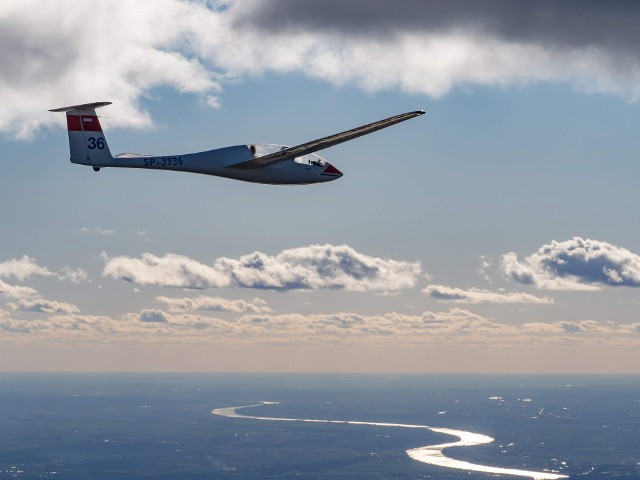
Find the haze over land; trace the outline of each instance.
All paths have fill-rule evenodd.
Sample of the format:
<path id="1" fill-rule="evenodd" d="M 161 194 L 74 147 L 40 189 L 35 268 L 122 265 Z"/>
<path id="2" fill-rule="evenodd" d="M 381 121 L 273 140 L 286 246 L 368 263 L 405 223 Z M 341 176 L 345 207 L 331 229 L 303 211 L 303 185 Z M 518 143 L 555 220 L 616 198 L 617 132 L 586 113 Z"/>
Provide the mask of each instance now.
<path id="1" fill-rule="evenodd" d="M 640 5 L 591 1 L 383 2 L 316 2 L 295 0 L 206 2 L 169 0 L 129 2 L 7 0 L 0 8 L 0 117 L 2 232 L 0 239 L 0 363 L 2 370 L 121 370 L 622 373 L 640 373 L 640 252 L 637 202 L 640 47 L 636 28 Z M 177 173 L 105 169 L 98 173 L 70 163 L 63 115 L 47 113 L 48 108 L 100 100 L 114 103 L 99 112 L 112 152 L 181 153 L 251 142 L 295 144 L 399 113 L 424 108 L 428 115 L 320 153 L 346 174 L 338 182 L 306 187 L 272 187 Z"/>

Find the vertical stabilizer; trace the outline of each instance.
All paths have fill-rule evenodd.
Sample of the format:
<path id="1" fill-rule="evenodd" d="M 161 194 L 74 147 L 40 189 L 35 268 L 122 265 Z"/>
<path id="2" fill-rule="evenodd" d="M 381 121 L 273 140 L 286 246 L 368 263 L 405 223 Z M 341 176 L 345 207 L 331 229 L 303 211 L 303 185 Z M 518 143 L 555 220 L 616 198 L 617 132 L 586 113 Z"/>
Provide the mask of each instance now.
<path id="1" fill-rule="evenodd" d="M 52 112 L 66 112 L 70 152 L 70 161 L 73 163 L 93 166 L 95 169 L 113 164 L 113 159 L 97 115 L 95 109 L 111 104 L 111 102 L 97 102 L 60 108 L 49 110 Z"/>

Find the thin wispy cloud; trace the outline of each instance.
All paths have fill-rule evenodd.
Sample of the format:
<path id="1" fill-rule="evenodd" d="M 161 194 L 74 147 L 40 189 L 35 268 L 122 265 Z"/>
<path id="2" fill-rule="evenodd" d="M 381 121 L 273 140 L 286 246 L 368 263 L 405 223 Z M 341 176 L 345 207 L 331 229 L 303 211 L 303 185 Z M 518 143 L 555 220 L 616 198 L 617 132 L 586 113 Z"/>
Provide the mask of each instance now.
<path id="1" fill-rule="evenodd" d="M 541 297 L 531 294 L 523 292 L 508 292 L 503 290 L 493 291 L 474 288 L 466 290 L 458 288 L 439 285 L 429 285 L 421 291 L 440 301 L 458 303 L 475 304 L 482 303 L 505 304 L 553 304 L 554 300 L 549 297 Z"/>
<path id="2" fill-rule="evenodd" d="M 218 109 L 226 82 L 267 73 L 299 73 L 339 85 L 354 85 L 367 91 L 394 90 L 441 97 L 453 88 L 477 85 L 524 85 L 534 82 L 566 82 L 585 92 L 609 92 L 636 100 L 640 94 L 640 44 L 636 26 L 640 18 L 640 8 L 634 2 L 558 1 L 489 0 L 484 2 L 464 1 L 406 0 L 392 3 L 380 0 L 326 1 L 299 0 L 192 2 L 178 0 L 102 1 L 60 0 L 54 3 L 41 0 L 5 0 L 0 15 L 0 54 L 3 59 L 3 81 L 0 87 L 0 132 L 27 139 L 42 125 L 63 125 L 63 119 L 43 112 L 43 108 L 99 99 L 119 99 L 110 112 L 118 118 L 113 126 L 130 127 L 150 125 L 152 119 L 139 103 L 143 95 L 157 87 L 167 87 L 181 92 L 198 94 L 202 103 Z M 86 71 L 92 71 L 91 82 L 86 81 Z"/>
<path id="3" fill-rule="evenodd" d="M 624 248 L 613 245 L 603 241 L 573 237 L 572 239 L 560 242 L 554 241 L 541 247 L 537 252 L 521 259 L 513 252 L 503 255 L 501 261 L 501 271 L 507 279 L 523 284 L 533 285 L 540 289 L 557 290 L 596 290 L 604 286 L 617 286 L 640 287 L 640 256 Z"/>
<path id="4" fill-rule="evenodd" d="M 85 233 L 94 233 L 100 235 L 106 236 L 110 236 L 114 234 L 115 232 L 114 230 L 110 230 L 97 226 L 94 227 L 83 227 L 82 226 L 81 231 Z"/>
<path id="5" fill-rule="evenodd" d="M 282 290 L 311 289 L 342 289 L 356 291 L 394 292 L 415 287 L 422 270 L 419 263 L 373 257 L 362 254 L 347 245 L 313 245 L 285 250 L 274 256 L 257 252 L 234 259 L 223 257 L 216 259 L 210 266 L 181 255 L 168 254 L 161 257 L 148 253 L 136 258 L 122 256 L 107 259 L 103 272 L 104 276 L 137 284 L 196 289 L 207 289 L 231 287 Z"/>

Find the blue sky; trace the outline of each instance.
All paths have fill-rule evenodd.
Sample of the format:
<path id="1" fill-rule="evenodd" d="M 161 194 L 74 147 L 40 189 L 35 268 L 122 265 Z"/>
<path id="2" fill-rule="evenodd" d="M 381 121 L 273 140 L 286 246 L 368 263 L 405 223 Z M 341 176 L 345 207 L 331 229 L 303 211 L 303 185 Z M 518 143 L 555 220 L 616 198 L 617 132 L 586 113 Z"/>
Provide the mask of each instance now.
<path id="1" fill-rule="evenodd" d="M 594 1 L 563 35 L 535 36 L 551 26 L 540 23 L 518 37 L 508 23 L 531 13 L 526 2 L 488 28 L 483 10 L 452 7 L 441 17 L 428 15 L 436 3 L 406 1 L 406 9 L 426 16 L 423 23 L 389 12 L 383 2 L 371 2 L 367 19 L 356 19 L 358 5 L 318 26 L 311 1 L 293 9 L 288 1 L 213 4 L 162 0 L 162 5 L 65 1 L 49 15 L 75 11 L 56 32 L 31 13 L 46 3 L 9 1 L 0 11 L 7 76 L 0 86 L 0 140 L 4 173 L 0 178 L 3 234 L 0 240 L 0 363 L 5 370 L 179 370 L 454 372 L 638 372 L 640 256 L 637 191 L 640 111 L 636 100 L 638 60 L 632 54 L 634 38 L 580 34 L 602 13 Z M 320 153 L 345 174 L 336 182 L 300 187 L 264 186 L 192 174 L 111 169 L 99 172 L 69 163 L 64 117 L 45 110 L 100 99 L 115 103 L 98 112 L 112 152 L 185 153 L 247 142 L 296 144 L 406 111 L 425 108 L 427 115 Z M 56 50 L 86 10 L 95 13 L 77 41 Z M 613 20 L 634 17 L 635 6 L 609 11 Z M 255 253 L 267 266 L 250 268 L 241 257 Z M 171 36 L 156 34 L 172 17 L 175 21 Z M 284 29 L 271 25 L 273 17 L 288 19 Z M 358 265 L 366 273 L 355 275 L 343 265 Z M 552 25 L 567 14 L 552 9 Z"/>

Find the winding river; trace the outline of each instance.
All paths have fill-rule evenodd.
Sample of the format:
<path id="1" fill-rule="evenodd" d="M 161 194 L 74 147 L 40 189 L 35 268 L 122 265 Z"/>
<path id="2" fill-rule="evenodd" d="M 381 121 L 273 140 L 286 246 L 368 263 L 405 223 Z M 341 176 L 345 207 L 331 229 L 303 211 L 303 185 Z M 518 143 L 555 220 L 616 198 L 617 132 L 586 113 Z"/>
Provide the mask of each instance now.
<path id="1" fill-rule="evenodd" d="M 466 431 L 420 425 L 337 420 L 290 418 L 266 417 L 239 414 L 237 410 L 278 403 L 279 402 L 261 402 L 256 404 L 243 406 L 220 408 L 212 410 L 212 414 L 233 418 L 241 418 L 265 421 L 322 423 L 335 424 L 362 425 L 386 427 L 424 429 L 457 437 L 459 441 L 415 448 L 406 451 L 407 455 L 414 460 L 428 464 L 448 468 L 502 475 L 507 475 L 527 477 L 537 480 L 553 480 L 568 477 L 557 473 L 545 471 L 541 472 L 488 466 L 458 460 L 445 456 L 443 450 L 452 447 L 475 446 L 493 442 L 495 440 L 488 436 Z"/>

